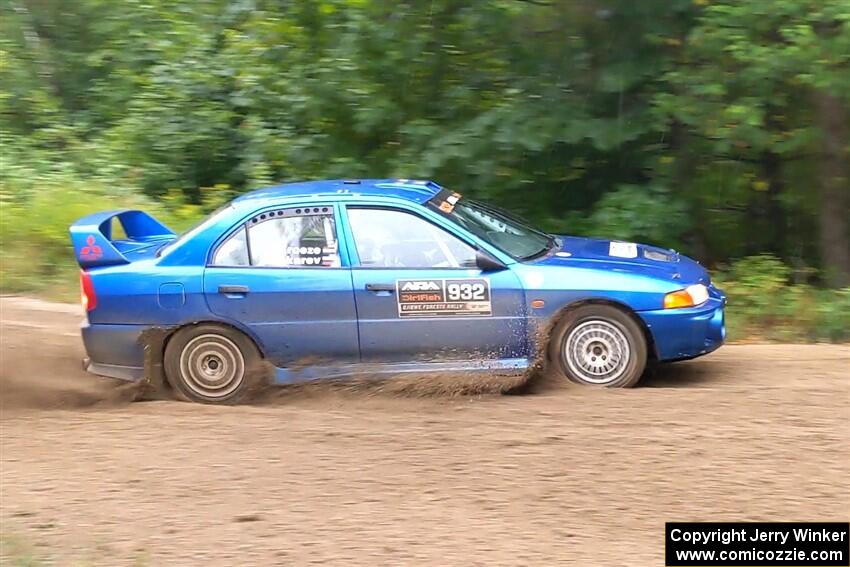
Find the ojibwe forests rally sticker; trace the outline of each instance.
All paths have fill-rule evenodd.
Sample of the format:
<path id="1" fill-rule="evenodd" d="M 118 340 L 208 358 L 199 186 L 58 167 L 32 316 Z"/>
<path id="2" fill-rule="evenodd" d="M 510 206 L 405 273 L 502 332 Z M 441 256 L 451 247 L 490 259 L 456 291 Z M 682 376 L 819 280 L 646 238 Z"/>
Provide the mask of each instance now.
<path id="1" fill-rule="evenodd" d="M 398 312 L 400 317 L 484 316 L 492 315 L 491 299 L 489 281 L 481 278 L 464 278 L 460 279 L 431 279 L 397 280 L 396 287 L 398 302 Z"/>

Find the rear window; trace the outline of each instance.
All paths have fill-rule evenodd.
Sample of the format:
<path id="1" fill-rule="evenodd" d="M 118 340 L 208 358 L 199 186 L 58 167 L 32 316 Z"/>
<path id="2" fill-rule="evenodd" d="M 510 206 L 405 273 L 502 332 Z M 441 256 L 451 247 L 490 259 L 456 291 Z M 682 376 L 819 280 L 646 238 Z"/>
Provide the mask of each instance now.
<path id="1" fill-rule="evenodd" d="M 340 261 L 333 208 L 325 206 L 276 210 L 260 213 L 243 225 L 218 247 L 213 256 L 212 265 L 224 267 L 246 266 L 282 268 L 307 267 L 340 267 Z"/>
<path id="2" fill-rule="evenodd" d="M 250 265 L 250 259 L 248 254 L 246 229 L 243 225 L 219 247 L 216 252 L 213 259 L 213 265 L 220 266 L 246 266 Z"/>

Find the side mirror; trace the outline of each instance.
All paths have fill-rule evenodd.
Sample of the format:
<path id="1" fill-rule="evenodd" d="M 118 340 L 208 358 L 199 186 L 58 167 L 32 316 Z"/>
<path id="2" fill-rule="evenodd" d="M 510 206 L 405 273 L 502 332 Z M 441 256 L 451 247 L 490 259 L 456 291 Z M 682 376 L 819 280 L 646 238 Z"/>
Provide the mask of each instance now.
<path id="1" fill-rule="evenodd" d="M 475 261 L 476 267 L 480 269 L 483 272 L 492 272 L 507 269 L 507 266 L 500 261 L 489 254 L 480 250 L 476 251 Z"/>

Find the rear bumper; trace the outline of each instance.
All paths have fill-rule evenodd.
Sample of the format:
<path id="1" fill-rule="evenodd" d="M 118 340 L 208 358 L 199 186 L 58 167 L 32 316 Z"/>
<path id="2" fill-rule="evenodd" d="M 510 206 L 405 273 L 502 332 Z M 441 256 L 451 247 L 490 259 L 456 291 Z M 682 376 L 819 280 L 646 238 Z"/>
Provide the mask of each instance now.
<path id="1" fill-rule="evenodd" d="M 138 380 L 144 376 L 144 345 L 141 339 L 145 326 L 136 325 L 91 324 L 86 321 L 81 326 L 81 333 L 87 356 L 83 361 L 84 369 L 94 374 L 125 380 Z"/>
<path id="2" fill-rule="evenodd" d="M 706 303 L 698 307 L 691 308 L 648 311 L 638 313 L 646 324 L 652 334 L 658 359 L 662 361 L 672 361 L 692 358 L 712 352 L 722 345 L 726 336 L 724 307 L 726 298 L 718 291 L 713 289 L 711 296 Z"/>

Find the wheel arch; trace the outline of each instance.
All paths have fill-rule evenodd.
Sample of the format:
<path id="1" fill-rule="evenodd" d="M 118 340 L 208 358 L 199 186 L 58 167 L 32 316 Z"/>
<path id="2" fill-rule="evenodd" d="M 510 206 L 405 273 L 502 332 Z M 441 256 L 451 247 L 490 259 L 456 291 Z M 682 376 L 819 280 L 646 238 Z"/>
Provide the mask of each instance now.
<path id="1" fill-rule="evenodd" d="M 237 326 L 221 320 L 206 319 L 193 321 L 163 329 L 160 342 L 145 349 L 151 351 L 151 361 L 159 360 L 147 369 L 152 384 L 180 400 L 193 402 L 230 404 L 238 403 L 257 392 L 269 378 L 264 356 L 255 338 Z M 217 344 L 226 352 L 229 348 L 232 353 L 229 357 L 233 362 L 233 367 L 227 364 L 228 355 L 219 356 L 222 366 L 220 376 L 224 381 L 221 386 L 210 386 L 198 373 L 214 380 L 220 379 L 215 372 L 216 366 L 200 368 L 197 357 L 189 366 L 195 370 L 184 371 L 183 359 L 186 346 L 202 340 L 201 344 Z"/>
<path id="2" fill-rule="evenodd" d="M 205 325 L 214 325 L 227 328 L 241 334 L 251 341 L 262 359 L 266 359 L 266 354 L 262 345 L 258 339 L 249 331 L 239 325 L 230 322 L 217 319 L 205 319 L 201 320 L 197 320 L 177 325 L 168 329 L 162 339 L 161 348 L 161 359 L 163 358 L 167 346 L 171 339 L 180 331 L 187 328 Z"/>
<path id="3" fill-rule="evenodd" d="M 658 354 L 656 344 L 651 331 L 643 319 L 630 307 L 624 303 L 606 298 L 597 298 L 591 297 L 573 301 L 563 306 L 554 313 L 548 320 L 544 328 L 544 335 L 539 348 L 546 348 L 550 339 L 552 333 L 562 319 L 570 312 L 581 307 L 589 305 L 605 305 L 617 309 L 630 317 L 636 323 L 643 333 L 647 348 L 647 353 L 650 359 L 654 361 L 658 361 Z"/>
<path id="4" fill-rule="evenodd" d="M 261 360 L 268 360 L 259 341 L 251 333 L 237 325 L 217 319 L 200 319 L 172 325 L 157 325 L 148 327 L 139 337 L 139 341 L 144 347 L 143 380 L 154 397 L 164 390 L 172 390 L 166 378 L 165 367 L 165 354 L 167 345 L 180 330 L 201 325 L 214 325 L 234 331 L 245 337 L 255 348 Z"/>

